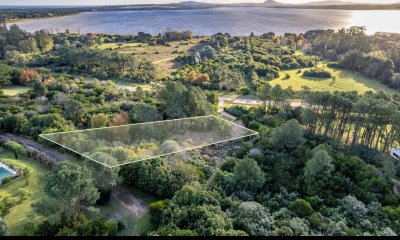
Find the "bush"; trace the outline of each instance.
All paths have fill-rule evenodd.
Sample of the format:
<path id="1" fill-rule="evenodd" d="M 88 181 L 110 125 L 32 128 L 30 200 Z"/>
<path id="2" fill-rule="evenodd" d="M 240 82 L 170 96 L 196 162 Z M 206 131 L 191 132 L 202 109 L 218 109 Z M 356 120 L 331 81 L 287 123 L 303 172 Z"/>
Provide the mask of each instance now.
<path id="1" fill-rule="evenodd" d="M 257 131 L 262 125 L 258 122 L 253 120 L 253 121 L 250 122 L 248 126 L 248 128 L 253 129 L 251 130 L 255 130 Z"/>
<path id="2" fill-rule="evenodd" d="M 160 224 L 161 220 L 160 216 L 161 216 L 164 211 L 167 207 L 167 202 L 166 200 L 162 200 L 160 201 L 159 201 L 151 203 L 149 207 L 150 211 L 151 219 L 152 223 L 156 225 L 157 226 Z"/>
<path id="3" fill-rule="evenodd" d="M 180 147 L 178 143 L 172 140 L 167 140 L 161 145 L 160 152 L 162 154 L 167 154 L 176 152 L 180 150 Z"/>
<path id="4" fill-rule="evenodd" d="M 303 218 L 309 216 L 314 213 L 314 211 L 310 204 L 310 203 L 303 199 L 296 199 L 295 201 L 290 204 L 290 209 L 298 216 Z"/>
<path id="5" fill-rule="evenodd" d="M 243 87 L 241 90 L 241 94 L 244 95 L 249 95 L 250 93 L 250 89 L 247 87 Z"/>
<path id="6" fill-rule="evenodd" d="M 303 76 L 309 77 L 322 78 L 332 78 L 332 74 L 328 71 L 324 69 L 320 68 L 315 68 L 308 70 L 304 71 Z"/>
<path id="7" fill-rule="evenodd" d="M 233 106 L 225 108 L 224 109 L 225 111 L 230 114 L 236 117 L 240 117 L 247 114 L 248 112 L 248 110 L 241 106 Z"/>

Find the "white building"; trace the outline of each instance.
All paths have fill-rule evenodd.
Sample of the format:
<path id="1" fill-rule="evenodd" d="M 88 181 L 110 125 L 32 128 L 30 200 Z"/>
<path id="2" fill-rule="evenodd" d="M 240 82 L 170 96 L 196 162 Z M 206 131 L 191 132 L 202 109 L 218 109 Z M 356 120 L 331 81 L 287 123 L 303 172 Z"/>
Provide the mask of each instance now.
<path id="1" fill-rule="evenodd" d="M 399 160 L 400 162 L 400 147 L 396 147 L 398 148 L 393 148 L 390 153 L 391 156 L 397 160 Z"/>

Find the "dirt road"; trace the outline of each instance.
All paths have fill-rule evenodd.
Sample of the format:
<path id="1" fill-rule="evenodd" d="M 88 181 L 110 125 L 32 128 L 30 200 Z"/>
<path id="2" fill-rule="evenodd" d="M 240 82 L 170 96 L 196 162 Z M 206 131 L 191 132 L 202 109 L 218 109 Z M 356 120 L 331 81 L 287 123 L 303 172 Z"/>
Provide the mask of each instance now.
<path id="1" fill-rule="evenodd" d="M 53 159 L 58 162 L 61 161 L 65 160 L 65 157 L 64 157 L 59 154 L 54 150 L 51 150 L 36 142 L 30 139 L 12 134 L 8 133 L 0 133 L 0 136 L 2 136 L 11 140 L 19 143 L 23 145 L 34 149 L 45 154 Z"/>

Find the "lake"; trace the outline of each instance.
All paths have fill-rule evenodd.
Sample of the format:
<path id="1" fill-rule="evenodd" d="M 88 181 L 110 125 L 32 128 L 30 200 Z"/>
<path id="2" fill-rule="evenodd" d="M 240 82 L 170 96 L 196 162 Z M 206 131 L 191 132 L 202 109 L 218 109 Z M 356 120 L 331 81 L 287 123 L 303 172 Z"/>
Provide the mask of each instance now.
<path id="1" fill-rule="evenodd" d="M 359 26 L 366 26 L 368 34 L 372 34 L 379 31 L 400 33 L 400 11 L 396 10 L 359 11 L 345 10 L 322 10 L 300 9 L 278 9 L 258 7 L 237 8 L 229 7 L 211 9 L 193 10 L 148 10 L 126 11 L 86 12 L 77 15 L 24 21 L 19 23 L 20 27 L 31 32 L 43 29 L 47 29 L 54 32 L 62 32 L 68 29 L 73 32 L 90 33 L 130 34 L 140 32 L 144 32 L 152 34 L 157 34 L 168 29 L 179 30 L 191 30 L 194 34 L 203 35 L 208 35 L 220 32 L 227 32 L 233 35 L 247 35 L 251 32 L 258 34 L 273 32 L 280 34 L 287 32 L 296 33 L 304 32 L 310 29 L 337 29 L 342 27 Z"/>

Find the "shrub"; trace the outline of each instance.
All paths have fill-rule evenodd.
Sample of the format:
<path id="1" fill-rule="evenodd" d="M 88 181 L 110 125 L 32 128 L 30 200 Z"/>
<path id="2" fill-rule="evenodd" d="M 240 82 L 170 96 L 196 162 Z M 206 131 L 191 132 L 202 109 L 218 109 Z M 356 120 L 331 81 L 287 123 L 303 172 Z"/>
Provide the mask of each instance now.
<path id="1" fill-rule="evenodd" d="M 166 154 L 176 152 L 180 150 L 180 147 L 178 143 L 172 140 L 166 140 L 161 146 L 161 151 L 160 149 L 161 154 Z"/>
<path id="2" fill-rule="evenodd" d="M 304 71 L 303 76 L 309 77 L 322 78 L 332 78 L 332 74 L 328 71 L 324 69 L 320 68 L 315 68 L 308 70 Z"/>
<path id="3" fill-rule="evenodd" d="M 310 204 L 310 203 L 303 199 L 296 199 L 295 201 L 290 204 L 290 207 L 293 212 L 298 216 L 301 217 L 305 217 L 309 216 L 314 213 L 314 211 Z"/>
<path id="4" fill-rule="evenodd" d="M 230 107 L 224 108 L 225 111 L 232 115 L 236 117 L 240 117 L 248 113 L 248 110 L 241 106 L 232 106 Z"/>
<path id="5" fill-rule="evenodd" d="M 250 93 L 250 89 L 248 87 L 245 87 L 241 88 L 241 94 L 244 95 L 249 95 Z"/>

